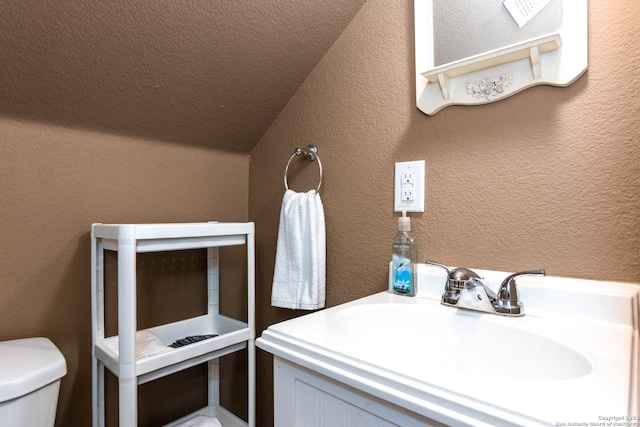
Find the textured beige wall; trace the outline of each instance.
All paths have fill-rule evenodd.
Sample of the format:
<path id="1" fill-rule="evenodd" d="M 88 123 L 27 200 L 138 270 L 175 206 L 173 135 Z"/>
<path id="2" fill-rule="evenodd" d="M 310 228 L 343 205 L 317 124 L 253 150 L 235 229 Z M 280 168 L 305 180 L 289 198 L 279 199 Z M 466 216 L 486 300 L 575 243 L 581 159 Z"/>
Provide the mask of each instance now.
<path id="1" fill-rule="evenodd" d="M 326 174 L 321 192 L 325 208 L 327 227 L 327 303 L 331 306 L 385 289 L 391 239 L 397 229 L 392 194 L 394 162 L 426 159 L 426 213 L 412 215 L 413 230 L 419 239 L 420 259 L 433 259 L 446 264 L 511 271 L 543 267 L 552 275 L 640 282 L 640 41 L 640 3 L 636 0 L 623 0 L 614 4 L 598 0 L 589 1 L 589 71 L 568 88 L 541 86 L 487 106 L 449 107 L 430 117 L 415 109 L 412 1 L 369 0 L 252 152 L 250 171 L 250 219 L 256 221 L 259 245 L 258 329 L 301 313 L 272 308 L 269 301 L 284 167 L 294 147 L 317 144 Z M 264 420 L 270 420 L 270 357 L 259 351 L 259 408 Z M 299 163 L 289 183 L 304 191 L 313 187 L 317 166 Z"/>
<path id="2" fill-rule="evenodd" d="M 0 115 L 104 132 L 247 153 L 251 150 L 300 85 L 366 0 L 271 0 L 249 1 L 210 0 L 168 1 L 119 0 L 2 0 L 0 51 Z"/>
<path id="3" fill-rule="evenodd" d="M 125 138 L 36 124 L 0 119 L 0 306 L 0 341 L 35 336 L 48 336 L 62 351 L 67 361 L 68 374 L 63 378 L 57 422 L 58 426 L 89 426 L 91 421 L 90 226 L 92 222 L 180 222 L 213 220 L 242 221 L 247 219 L 248 156 L 198 148 Z M 155 276 L 141 270 L 140 278 L 144 284 L 152 283 L 163 289 L 160 295 L 148 286 L 139 294 L 139 307 L 144 312 L 139 322 L 143 328 L 166 316 L 183 316 L 206 311 L 205 302 L 188 304 L 190 297 L 202 296 L 196 272 L 206 273 L 201 255 L 192 251 L 186 257 L 166 255 L 161 259 L 171 266 L 168 271 L 187 271 L 191 274 L 179 276 L 180 282 L 172 285 L 161 281 L 167 274 Z M 200 372 L 193 372 L 168 383 L 162 381 L 160 393 L 153 390 L 141 391 L 141 405 L 151 408 L 156 404 L 155 421 L 142 410 L 141 425 L 160 425 L 161 419 L 190 406 L 195 393 L 174 393 L 177 383 L 194 390 Z M 232 262 L 235 276 L 246 275 L 244 266 Z M 227 257 L 221 252 L 223 261 L 233 261 L 238 256 Z M 167 299 L 168 291 L 177 297 Z"/>

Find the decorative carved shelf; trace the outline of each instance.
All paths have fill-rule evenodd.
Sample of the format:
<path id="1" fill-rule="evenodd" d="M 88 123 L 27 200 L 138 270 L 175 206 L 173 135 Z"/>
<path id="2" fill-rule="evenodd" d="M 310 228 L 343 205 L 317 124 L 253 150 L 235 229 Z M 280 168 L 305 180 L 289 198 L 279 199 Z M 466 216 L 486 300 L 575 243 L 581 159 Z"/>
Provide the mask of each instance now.
<path id="1" fill-rule="evenodd" d="M 561 46 L 562 42 L 560 34 L 553 34 L 510 46 L 461 60 L 420 73 L 431 83 L 439 83 L 443 98 L 446 100 L 450 99 L 450 82 L 451 78 L 468 74 L 524 59 L 529 59 L 531 65 L 532 77 L 539 80 L 542 76 L 541 58 L 542 54 L 556 50 Z"/>

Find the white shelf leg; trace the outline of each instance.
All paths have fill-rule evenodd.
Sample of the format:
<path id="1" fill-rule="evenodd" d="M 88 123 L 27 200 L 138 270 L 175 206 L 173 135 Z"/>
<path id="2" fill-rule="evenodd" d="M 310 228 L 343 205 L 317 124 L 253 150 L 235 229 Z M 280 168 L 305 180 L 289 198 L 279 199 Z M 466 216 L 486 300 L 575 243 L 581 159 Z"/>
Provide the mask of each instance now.
<path id="1" fill-rule="evenodd" d="M 137 326 L 136 305 L 136 251 L 135 230 L 134 226 L 122 226 L 118 242 L 118 323 L 119 345 L 119 409 L 120 427 L 137 427 L 137 388 L 135 342 L 135 338 Z"/>
<path id="2" fill-rule="evenodd" d="M 208 274 L 207 278 L 208 284 L 208 314 L 219 314 L 219 247 L 211 247 L 207 249 L 207 268 Z M 208 362 L 208 406 L 220 406 L 219 376 L 219 360 L 215 359 Z"/>
<path id="3" fill-rule="evenodd" d="M 92 390 L 92 425 L 95 427 L 105 427 L 105 410 L 104 403 L 105 399 L 104 392 L 104 365 L 94 357 L 92 361 L 92 381 L 93 385 Z"/>
<path id="4" fill-rule="evenodd" d="M 208 291 L 208 314 L 219 314 L 219 247 L 211 247 L 207 249 Z"/>
<path id="5" fill-rule="evenodd" d="M 209 384 L 208 389 L 209 393 L 208 398 L 208 402 L 209 406 L 220 406 L 219 376 L 219 359 L 215 359 L 208 362 L 208 372 Z"/>
<path id="6" fill-rule="evenodd" d="M 255 329 L 255 233 L 252 232 L 247 235 L 247 276 L 248 288 L 247 292 L 248 296 L 248 325 L 250 329 L 250 338 L 247 343 L 248 351 L 248 427 L 255 427 L 256 417 L 256 391 L 255 387 L 256 377 L 256 368 Z"/>
<path id="7" fill-rule="evenodd" d="M 104 339 L 104 251 L 102 242 L 97 240 L 93 234 L 92 229 L 91 248 L 91 260 L 92 266 L 91 279 L 92 283 L 91 290 L 92 322 L 92 421 L 93 427 L 104 427 L 105 423 L 104 394 L 104 364 L 99 361 L 95 355 L 95 345 L 98 340 Z"/>

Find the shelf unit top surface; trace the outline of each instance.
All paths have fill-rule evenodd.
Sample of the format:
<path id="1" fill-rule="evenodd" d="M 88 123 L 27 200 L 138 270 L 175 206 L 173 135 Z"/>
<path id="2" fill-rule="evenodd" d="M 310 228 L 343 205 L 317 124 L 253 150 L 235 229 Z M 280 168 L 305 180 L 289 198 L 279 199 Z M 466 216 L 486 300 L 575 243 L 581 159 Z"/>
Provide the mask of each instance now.
<path id="1" fill-rule="evenodd" d="M 216 236 L 248 234 L 253 234 L 255 231 L 254 223 L 250 222 L 244 223 L 220 222 L 199 222 L 197 223 L 127 224 L 103 224 L 97 223 L 92 225 L 92 231 L 93 237 L 117 240 L 126 238 L 138 240 L 146 240 L 176 238 L 182 238 Z"/>

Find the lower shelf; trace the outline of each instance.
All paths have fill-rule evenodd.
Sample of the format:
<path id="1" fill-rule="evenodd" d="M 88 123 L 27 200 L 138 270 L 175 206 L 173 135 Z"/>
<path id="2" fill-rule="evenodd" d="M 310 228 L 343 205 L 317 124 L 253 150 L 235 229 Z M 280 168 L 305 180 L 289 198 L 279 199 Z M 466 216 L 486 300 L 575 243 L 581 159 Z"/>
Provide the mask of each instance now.
<path id="1" fill-rule="evenodd" d="M 166 346 L 186 336 L 196 335 L 219 334 L 216 337 L 160 353 L 137 359 L 135 372 L 140 384 L 168 375 L 195 365 L 245 348 L 251 337 L 250 330 L 247 324 L 224 316 L 211 314 L 193 318 L 148 329 L 155 336 Z M 120 373 L 119 356 L 105 341 L 115 339 L 111 337 L 97 342 L 94 349 L 95 355 L 116 377 L 121 377 Z"/>
<path id="2" fill-rule="evenodd" d="M 216 417 L 224 427 L 247 427 L 247 423 L 224 408 L 220 406 L 209 406 L 201 409 L 164 426 L 167 427 L 175 427 L 199 415 L 203 415 Z"/>

